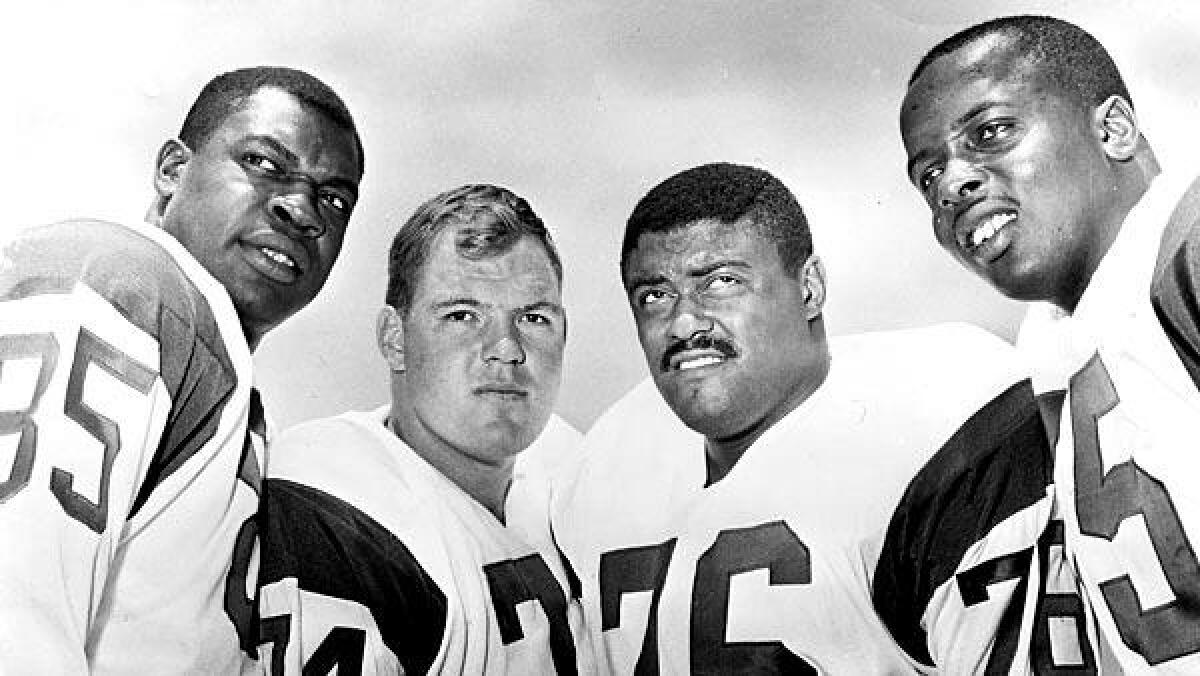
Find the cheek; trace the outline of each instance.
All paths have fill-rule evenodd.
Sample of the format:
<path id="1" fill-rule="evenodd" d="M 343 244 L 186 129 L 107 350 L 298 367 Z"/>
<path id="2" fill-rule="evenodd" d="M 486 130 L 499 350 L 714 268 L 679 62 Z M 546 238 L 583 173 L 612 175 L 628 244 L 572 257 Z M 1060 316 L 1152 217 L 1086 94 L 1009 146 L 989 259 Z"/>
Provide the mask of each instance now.
<path id="1" fill-rule="evenodd" d="M 637 321 L 637 331 L 639 342 L 644 352 L 648 358 L 658 358 L 665 347 L 665 333 L 657 322 L 642 319 Z"/>

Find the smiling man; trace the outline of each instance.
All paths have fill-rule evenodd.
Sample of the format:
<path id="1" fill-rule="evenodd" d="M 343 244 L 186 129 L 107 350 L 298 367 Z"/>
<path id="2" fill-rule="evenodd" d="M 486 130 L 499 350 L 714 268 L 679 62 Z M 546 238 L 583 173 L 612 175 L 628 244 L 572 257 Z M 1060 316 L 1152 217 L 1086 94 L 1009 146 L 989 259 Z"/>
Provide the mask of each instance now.
<path id="1" fill-rule="evenodd" d="M 273 673 L 350 673 L 393 674 L 571 674 L 590 671 L 589 645 L 584 642 L 577 594 L 550 535 L 548 509 L 550 484 L 544 473 L 518 469 L 517 458 L 545 428 L 558 392 L 567 321 L 561 303 L 561 263 L 545 226 L 524 200 L 503 188 L 470 184 L 442 194 L 423 204 L 395 236 L 389 259 L 389 286 L 377 328 L 378 346 L 391 374 L 392 403 L 377 410 L 315 421 L 285 432 L 274 448 L 265 497 L 266 526 L 261 610 L 264 642 L 271 643 Z"/>
<path id="2" fill-rule="evenodd" d="M 164 144 L 155 164 L 151 225 L 77 221 L 33 228 L 14 237 L 0 252 L 0 453 L 11 466 L 0 485 L 0 599 L 0 671 L 16 673 L 231 673 L 254 667 L 257 512 L 265 426 L 251 374 L 251 352 L 266 333 L 315 298 L 338 255 L 363 171 L 362 148 L 351 116 L 333 90 L 306 73 L 282 68 L 250 68 L 220 75 L 202 89 L 177 136 Z"/>
<path id="3" fill-rule="evenodd" d="M 621 275 L 653 384 L 644 383 L 605 413 L 587 435 L 582 470 L 555 509 L 555 534 L 581 579 L 585 614 L 599 661 L 611 673 L 907 673 L 917 669 L 872 610 L 870 592 L 889 520 L 904 499 L 910 509 L 960 513 L 961 503 L 927 504 L 905 494 L 910 478 L 935 454 L 978 456 L 975 483 L 990 484 L 1016 474 L 1045 475 L 1044 466 L 1020 461 L 1047 451 L 1030 385 L 1022 380 L 1010 346 L 978 329 L 957 325 L 828 339 L 823 326 L 827 279 L 801 207 L 785 186 L 765 171 L 733 164 L 711 164 L 681 172 L 658 185 L 639 202 L 628 221 L 622 246 Z M 1049 500 L 1041 490 L 1020 506 L 1049 513 Z M 1013 514 L 1012 504 L 985 504 L 995 519 Z M 1008 592 L 994 594 L 1004 610 Z"/>
<path id="4" fill-rule="evenodd" d="M 1200 494 L 1195 484 L 1195 440 L 1200 437 L 1200 306 L 1197 302 L 1200 190 L 1188 173 L 1163 173 L 1139 125 L 1129 93 L 1110 55 L 1095 38 L 1068 22 L 1048 17 L 1018 16 L 993 20 L 964 30 L 933 48 L 915 69 L 899 116 L 910 178 L 930 206 L 936 240 L 963 265 L 1012 298 L 1033 301 L 1017 342 L 1035 369 L 1035 381 L 1056 446 L 1055 481 L 1066 544 L 1095 620 L 1088 625 L 1099 664 L 1130 673 L 1192 673 L 1200 668 L 1200 563 L 1195 552 L 1200 525 Z"/>

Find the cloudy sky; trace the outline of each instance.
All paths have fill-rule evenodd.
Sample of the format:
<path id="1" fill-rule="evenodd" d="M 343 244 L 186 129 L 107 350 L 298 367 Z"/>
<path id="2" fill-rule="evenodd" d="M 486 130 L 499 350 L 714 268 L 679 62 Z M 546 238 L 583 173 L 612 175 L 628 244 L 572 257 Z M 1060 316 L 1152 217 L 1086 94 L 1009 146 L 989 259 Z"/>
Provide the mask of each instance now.
<path id="1" fill-rule="evenodd" d="M 646 372 L 616 270 L 621 229 L 634 203 L 653 185 L 678 170 L 718 159 L 763 166 L 786 182 L 805 206 L 831 279 L 826 325 L 836 334 L 966 319 L 1011 339 L 1021 311 L 957 267 L 934 244 L 923 205 L 905 180 L 896 116 L 907 75 L 925 50 L 960 27 L 1001 14 L 1032 12 L 1058 15 L 1086 27 L 1110 48 L 1127 78 L 1145 129 L 1167 169 L 1189 166 L 1200 148 L 1200 4 L 1190 0 L 975 1 L 921 0 L 796 0 L 773 2 L 578 2 L 345 0 L 66 2 L 43 1 L 7 10 L 0 29 L 6 89 L 0 112 L 0 179 L 9 196 L 3 228 L 75 216 L 140 217 L 149 201 L 151 168 L 157 146 L 175 131 L 197 91 L 215 73 L 246 65 L 279 64 L 310 70 L 340 91 L 357 118 L 367 148 L 367 170 L 347 244 L 324 294 L 307 310 L 267 337 L 257 355 L 258 381 L 277 422 L 284 424 L 386 401 L 386 370 L 374 347 L 373 326 L 385 284 L 385 250 L 392 234 L 422 200 L 468 181 L 503 184 L 527 198 L 555 233 L 566 267 L 565 295 L 571 326 L 559 414 L 582 429 Z"/>

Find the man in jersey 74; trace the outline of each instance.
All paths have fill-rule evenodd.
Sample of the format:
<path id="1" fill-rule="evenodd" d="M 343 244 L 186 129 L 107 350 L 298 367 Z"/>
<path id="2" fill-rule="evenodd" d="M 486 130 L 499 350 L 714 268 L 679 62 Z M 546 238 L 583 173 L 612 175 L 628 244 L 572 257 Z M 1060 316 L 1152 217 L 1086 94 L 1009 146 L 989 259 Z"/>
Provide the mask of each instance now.
<path id="1" fill-rule="evenodd" d="M 547 424 L 559 387 L 567 320 L 561 302 L 561 263 L 548 231 L 524 199 L 491 185 L 469 185 L 438 195 L 421 206 L 396 234 L 391 248 L 386 303 L 377 322 L 378 346 L 390 372 L 392 403 L 370 412 L 354 412 L 301 425 L 282 434 L 274 448 L 264 495 L 265 529 L 261 600 L 262 634 L 274 673 L 353 673 L 376 674 L 572 674 L 591 671 L 590 646 L 584 641 L 578 591 L 551 538 L 548 514 L 550 484 L 542 471 L 514 471 L 516 460 Z"/>
<path id="2" fill-rule="evenodd" d="M 157 196 L 145 224 L 75 221 L 28 229 L 7 243 L 0 254 L 0 455 L 10 466 L 0 484 L 0 599 L 0 671 L 16 673 L 232 673 L 253 666 L 257 628 L 254 613 L 258 496 L 265 430 L 260 403 L 252 388 L 251 353 L 265 333 L 307 304 L 320 291 L 341 248 L 364 165 L 359 137 L 349 113 L 334 91 L 308 74 L 284 68 L 250 68 L 217 76 L 200 92 L 178 134 L 159 151 L 153 179 Z"/>
<path id="3" fill-rule="evenodd" d="M 642 384 L 602 416 L 586 436 L 582 469 L 555 508 L 555 534 L 581 580 L 585 615 L 601 667 L 618 674 L 813 673 L 857 674 L 910 673 L 922 667 L 902 650 L 873 610 L 870 591 L 889 519 L 900 503 L 908 482 L 931 457 L 971 467 L 979 512 L 962 511 L 964 496 L 922 490 L 904 500 L 916 520 L 961 513 L 959 537 L 942 538 L 939 551 L 951 571 L 1010 551 L 967 546 L 1000 522 L 1021 548 L 1037 540 L 1048 515 L 1045 439 L 1030 388 L 1006 343 L 979 329 L 959 324 L 826 340 L 824 325 L 827 279 L 799 202 L 780 181 L 761 169 L 713 163 L 681 172 L 652 189 L 633 210 L 622 242 L 621 274 L 653 384 Z M 1009 584 L 958 621 L 964 645 L 973 634 L 990 637 L 1005 611 L 1022 617 L 1024 600 Z M 1024 495 L 1007 495 L 998 487 L 1018 475 Z M 964 673 L 965 657 L 946 673 Z M 987 657 L 987 645 L 976 648 L 975 661 Z"/>
<path id="4" fill-rule="evenodd" d="M 996 19 L 965 29 L 935 46 L 915 67 L 899 116 L 910 178 L 931 208 L 935 239 L 953 258 L 1011 298 L 1032 302 L 1017 342 L 1034 369 L 1034 382 L 1056 441 L 1054 477 L 1067 549 L 1077 568 L 1100 666 L 1133 673 L 1196 673 L 1200 668 L 1200 490 L 1196 483 L 1196 439 L 1200 438 L 1200 306 L 1197 302 L 1200 185 L 1192 184 L 1193 172 L 1163 171 L 1140 125 L 1127 87 L 1105 47 L 1080 27 L 1052 17 L 1016 16 Z"/>

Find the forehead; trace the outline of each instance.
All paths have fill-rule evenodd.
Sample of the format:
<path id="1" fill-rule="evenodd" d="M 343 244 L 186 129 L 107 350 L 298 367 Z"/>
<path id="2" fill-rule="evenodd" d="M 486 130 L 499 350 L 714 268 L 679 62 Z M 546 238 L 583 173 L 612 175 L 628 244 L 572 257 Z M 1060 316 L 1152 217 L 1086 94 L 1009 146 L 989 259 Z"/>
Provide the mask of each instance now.
<path id="1" fill-rule="evenodd" d="M 210 140 L 220 139 L 228 143 L 256 136 L 270 138 L 282 144 L 293 152 L 310 161 L 340 165 L 351 164 L 356 176 L 358 161 L 353 131 L 338 124 L 323 112 L 300 101 L 290 93 L 276 87 L 264 86 L 244 99 L 230 114 L 225 117 L 211 135 Z"/>
<path id="2" fill-rule="evenodd" d="M 904 132 L 930 121 L 956 117 L 975 106 L 987 103 L 1029 103 L 1035 94 L 1044 96 L 1043 78 L 1036 78 L 1036 70 L 1028 58 L 1013 50 L 1012 39 L 1001 35 L 989 35 L 970 42 L 950 53 L 941 55 L 928 64 L 906 93 L 901 110 L 901 125 Z"/>
<path id="3" fill-rule="evenodd" d="M 630 277 L 648 274 L 682 273 L 728 260 L 737 260 L 758 268 L 782 267 L 777 247 L 774 241 L 763 235 L 758 227 L 744 220 L 729 224 L 710 219 L 703 219 L 666 232 L 641 234 L 629 259 L 628 272 Z"/>
<path id="4" fill-rule="evenodd" d="M 456 242 L 459 228 L 446 228 L 435 237 L 416 284 L 414 304 L 422 301 L 437 302 L 447 295 L 463 295 L 476 299 L 501 298 L 516 295 L 521 303 L 544 301 L 558 302 L 560 286 L 548 253 L 539 241 L 531 235 L 522 235 L 508 251 L 475 259 L 464 257 L 457 249 Z"/>

